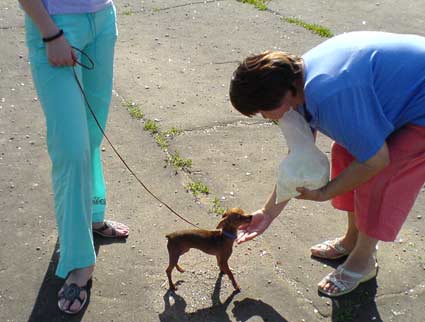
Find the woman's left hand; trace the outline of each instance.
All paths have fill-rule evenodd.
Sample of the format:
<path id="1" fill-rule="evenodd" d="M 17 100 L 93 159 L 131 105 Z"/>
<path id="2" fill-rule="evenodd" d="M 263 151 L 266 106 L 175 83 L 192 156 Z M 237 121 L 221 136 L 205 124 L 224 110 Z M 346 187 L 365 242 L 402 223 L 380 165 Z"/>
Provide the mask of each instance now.
<path id="1" fill-rule="evenodd" d="M 310 190 L 306 188 L 302 187 L 295 189 L 301 194 L 298 196 L 294 198 L 298 199 L 302 199 L 307 200 L 317 201 L 321 202 L 329 200 L 331 198 L 328 198 L 322 189 L 324 189 L 323 188 L 315 190 Z"/>

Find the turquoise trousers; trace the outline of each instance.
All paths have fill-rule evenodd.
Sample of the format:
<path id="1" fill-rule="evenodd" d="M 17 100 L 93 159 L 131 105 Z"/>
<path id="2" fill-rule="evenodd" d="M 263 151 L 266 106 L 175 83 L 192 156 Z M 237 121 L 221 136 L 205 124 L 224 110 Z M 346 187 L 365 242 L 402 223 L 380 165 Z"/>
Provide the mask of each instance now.
<path id="1" fill-rule="evenodd" d="M 92 231 L 92 222 L 103 222 L 106 204 L 106 192 L 102 166 L 100 146 L 102 139 L 102 134 L 89 111 L 74 77 L 72 67 L 53 67 L 48 62 L 44 43 L 38 29 L 27 15 L 26 20 L 26 37 L 32 74 L 35 86 L 46 119 L 48 152 L 52 163 L 52 182 L 60 247 L 60 255 L 56 275 L 65 279 L 71 270 L 94 265 L 96 260 Z M 90 104 L 103 128 L 106 124 L 112 92 L 114 48 L 117 36 L 115 7 L 111 5 L 97 13 L 52 15 L 53 19 L 59 28 L 63 30 L 66 38 L 71 45 L 84 51 L 94 62 L 94 70 L 89 70 L 76 66 L 76 71 Z M 89 66 L 87 59 L 82 55 L 78 59 Z"/>

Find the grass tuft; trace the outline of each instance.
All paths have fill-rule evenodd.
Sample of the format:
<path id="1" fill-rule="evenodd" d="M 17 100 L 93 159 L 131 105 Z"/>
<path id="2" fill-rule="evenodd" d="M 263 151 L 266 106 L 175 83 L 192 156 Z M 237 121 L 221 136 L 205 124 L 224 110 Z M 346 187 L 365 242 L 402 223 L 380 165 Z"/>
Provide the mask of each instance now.
<path id="1" fill-rule="evenodd" d="M 168 130 L 163 132 L 164 135 L 167 136 L 175 136 L 180 134 L 181 132 L 182 134 L 182 130 L 175 127 L 172 127 L 172 128 Z"/>
<path id="2" fill-rule="evenodd" d="M 130 9 L 126 9 L 128 10 L 125 10 L 121 13 L 124 15 L 129 16 L 133 14 L 134 12 Z"/>
<path id="3" fill-rule="evenodd" d="M 121 105 L 127 109 L 131 117 L 138 120 L 142 119 L 144 116 L 143 112 L 142 112 L 137 104 L 133 102 L 128 102 L 126 101 Z"/>
<path id="4" fill-rule="evenodd" d="M 169 143 L 164 133 L 157 133 L 159 134 L 155 135 L 155 142 L 160 146 L 163 151 L 167 150 Z"/>
<path id="5" fill-rule="evenodd" d="M 174 154 L 170 154 L 168 157 L 168 162 L 172 164 L 175 168 L 183 170 L 187 170 L 191 168 L 192 164 L 192 160 L 190 159 L 185 159 L 181 158 L 177 150 L 176 152 L 175 150 Z"/>
<path id="6" fill-rule="evenodd" d="M 266 10 L 268 9 L 266 3 L 270 0 L 237 0 L 238 2 L 245 3 L 253 5 L 258 9 L 262 11 Z"/>
<path id="7" fill-rule="evenodd" d="M 148 131 L 152 134 L 157 134 L 159 131 L 159 125 L 154 121 L 149 119 L 145 121 L 144 130 Z"/>
<path id="8" fill-rule="evenodd" d="M 215 197 L 212 202 L 212 207 L 211 211 L 214 213 L 221 215 L 223 215 L 226 209 L 221 206 L 221 202 L 219 198 Z"/>
<path id="9" fill-rule="evenodd" d="M 197 182 L 192 182 L 187 184 L 185 187 L 187 190 L 191 192 L 194 196 L 198 196 L 200 194 L 205 194 L 205 195 L 209 194 L 209 188 L 204 184 L 200 181 L 195 181 Z"/>
<path id="10" fill-rule="evenodd" d="M 293 17 L 285 17 L 283 18 L 286 22 L 300 26 L 322 37 L 326 38 L 330 38 L 334 36 L 333 34 L 328 28 L 315 24 L 306 23 L 300 19 Z"/>

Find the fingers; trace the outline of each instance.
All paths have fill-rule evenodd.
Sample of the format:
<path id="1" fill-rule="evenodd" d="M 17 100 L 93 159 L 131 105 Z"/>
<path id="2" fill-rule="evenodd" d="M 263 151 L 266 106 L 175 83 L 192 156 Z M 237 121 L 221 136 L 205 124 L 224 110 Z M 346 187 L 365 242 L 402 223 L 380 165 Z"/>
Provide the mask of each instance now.
<path id="1" fill-rule="evenodd" d="M 308 200 L 308 196 L 310 192 L 310 190 L 303 187 L 298 187 L 297 189 L 296 187 L 296 191 L 300 193 L 299 195 L 294 198 L 299 199 L 306 199 L 306 196 Z"/>
<path id="2" fill-rule="evenodd" d="M 61 37 L 51 42 L 47 43 L 46 47 L 47 55 L 49 62 L 52 66 L 59 67 L 73 66 L 76 64 L 77 56 L 76 54 L 65 38 Z"/>
<path id="3" fill-rule="evenodd" d="M 237 244 L 240 244 L 253 239 L 257 236 L 258 236 L 258 232 L 247 232 L 243 234 L 236 240 Z"/>
<path id="4" fill-rule="evenodd" d="M 75 61 L 73 57 L 70 55 L 69 57 L 60 59 L 61 58 L 53 58 L 49 59 L 49 62 L 52 66 L 57 67 L 62 67 L 73 66 L 75 65 Z"/>
<path id="5" fill-rule="evenodd" d="M 74 50 L 74 49 L 71 48 L 71 58 L 73 62 L 73 65 L 75 65 L 76 61 L 77 63 L 78 58 Z"/>
<path id="6" fill-rule="evenodd" d="M 295 188 L 297 189 L 295 190 L 301 194 L 294 198 L 297 198 L 303 195 L 308 192 L 309 192 L 309 190 L 305 188 L 301 187 L 297 187 L 299 188 Z"/>
<path id="7" fill-rule="evenodd" d="M 240 228 L 237 228 L 241 231 L 245 231 L 250 225 L 250 223 L 246 224 L 244 224 L 238 227 Z"/>

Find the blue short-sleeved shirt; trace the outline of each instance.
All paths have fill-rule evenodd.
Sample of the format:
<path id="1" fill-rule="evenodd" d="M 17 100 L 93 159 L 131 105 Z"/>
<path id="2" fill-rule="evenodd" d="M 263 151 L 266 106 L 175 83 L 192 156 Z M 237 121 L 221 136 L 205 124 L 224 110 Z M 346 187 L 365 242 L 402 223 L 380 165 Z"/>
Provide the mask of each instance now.
<path id="1" fill-rule="evenodd" d="M 374 156 L 384 143 L 389 134 L 409 123 L 425 126 L 425 38 L 419 36 L 366 31 L 346 33 L 332 38 L 312 49 L 302 56 L 305 66 L 305 97 L 307 110 L 311 115 L 310 125 L 327 135 L 346 148 L 359 162 L 363 162 Z"/>

